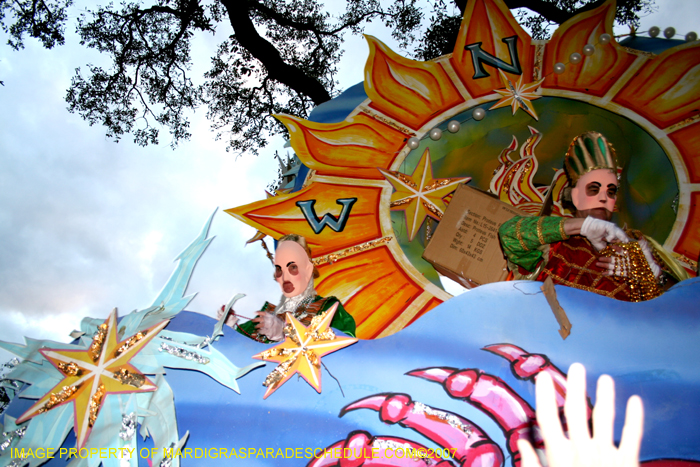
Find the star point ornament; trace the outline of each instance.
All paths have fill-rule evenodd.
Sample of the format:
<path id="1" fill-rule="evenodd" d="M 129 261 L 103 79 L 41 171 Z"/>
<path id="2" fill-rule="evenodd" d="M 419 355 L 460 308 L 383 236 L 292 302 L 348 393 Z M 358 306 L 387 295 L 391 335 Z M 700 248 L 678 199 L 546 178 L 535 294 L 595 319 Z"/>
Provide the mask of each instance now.
<path id="1" fill-rule="evenodd" d="M 285 337 L 284 341 L 269 349 L 253 356 L 257 359 L 280 363 L 268 376 L 262 384 L 268 388 L 263 397 L 265 399 L 288 380 L 292 376 L 297 373 L 303 377 L 317 392 L 321 393 L 321 357 L 341 349 L 357 342 L 358 338 L 338 337 L 330 327 L 331 322 L 338 306 L 338 302 L 324 313 L 313 318 L 310 325 L 306 327 L 289 313 L 284 314 L 286 323 L 284 330 Z"/>
<path id="2" fill-rule="evenodd" d="M 69 403 L 74 403 L 74 427 L 78 448 L 84 447 L 107 395 L 113 394 L 155 391 L 158 387 L 130 363 L 131 359 L 166 326 L 169 320 L 163 321 L 120 342 L 117 337 L 116 307 L 96 333 L 90 346 L 86 349 L 40 349 L 40 353 L 62 374 L 63 379 L 18 418 L 16 423 L 20 423 L 50 410 L 57 406 Z"/>
<path id="3" fill-rule="evenodd" d="M 534 82 L 523 85 L 522 82 L 523 76 L 520 76 L 515 84 L 499 69 L 499 74 L 504 85 L 504 89 L 493 90 L 497 93 L 503 96 L 499 101 L 490 108 L 490 110 L 511 105 L 514 116 L 518 108 L 521 108 L 536 120 L 538 120 L 537 114 L 530 101 L 543 97 L 535 92 L 544 80 L 544 78 Z"/>
<path id="4" fill-rule="evenodd" d="M 433 179 L 432 166 L 429 150 L 426 149 L 411 176 L 395 171 L 387 171 L 378 169 L 391 184 L 395 190 L 391 197 L 390 210 L 404 210 L 405 214 L 409 241 L 413 240 L 425 219 L 429 216 L 439 221 L 444 213 L 446 206 L 443 199 L 457 188 L 457 184 L 469 182 L 471 177 Z"/>

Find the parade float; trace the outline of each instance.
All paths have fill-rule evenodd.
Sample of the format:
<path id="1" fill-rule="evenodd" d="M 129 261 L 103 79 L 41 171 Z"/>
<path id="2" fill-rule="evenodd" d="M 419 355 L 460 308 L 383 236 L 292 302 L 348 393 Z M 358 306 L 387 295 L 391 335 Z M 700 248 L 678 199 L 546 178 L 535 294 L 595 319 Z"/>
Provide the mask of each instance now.
<path id="1" fill-rule="evenodd" d="M 319 275 L 315 285 L 320 295 L 338 297 L 357 324 L 357 343 L 329 330 L 329 317 L 305 327 L 293 322 L 282 344 L 260 344 L 206 316 L 187 311 L 186 285 L 207 245 L 208 224 L 178 258 L 176 269 L 159 295 L 144 309 L 120 316 L 115 310 L 106 321 L 84 318 L 71 344 L 30 339 L 0 345 L 22 359 L 6 364 L 2 384 L 5 396 L 0 462 L 6 466 L 71 464 L 77 466 L 194 465 L 233 461 L 245 465 L 430 465 L 519 466 L 518 439 L 529 438 L 541 449 L 534 420 L 534 379 L 541 371 L 552 374 L 561 404 L 566 393 L 565 371 L 572 362 L 582 362 L 589 370 L 589 395 L 596 377 L 604 372 L 616 378 L 619 414 L 628 395 L 640 394 L 647 412 L 641 458 L 645 465 L 688 465 L 700 463 L 700 359 L 697 263 L 700 246 L 700 138 L 699 43 L 632 37 L 619 42 L 611 36 L 616 3 L 609 1 L 562 24 L 547 42 L 532 40 L 500 0 L 469 1 L 453 53 L 428 62 L 405 59 L 371 36 L 364 82 L 316 109 L 307 120 L 288 115 L 276 116 L 288 127 L 291 146 L 301 164 L 293 167 L 293 180 L 271 197 L 226 211 L 259 231 L 256 241 L 296 232 L 308 240 Z M 571 324 L 565 336 L 539 281 L 502 281 L 485 284 L 454 298 L 442 289 L 437 271 L 422 257 L 458 186 L 467 183 L 526 213 L 539 214 L 546 206 L 554 215 L 569 216 L 561 201 L 563 153 L 573 137 L 594 128 L 614 143 L 622 171 L 615 223 L 632 226 L 654 239 L 684 271 L 684 278 L 657 298 L 639 303 L 623 302 L 582 290 L 557 285 L 555 298 Z"/>

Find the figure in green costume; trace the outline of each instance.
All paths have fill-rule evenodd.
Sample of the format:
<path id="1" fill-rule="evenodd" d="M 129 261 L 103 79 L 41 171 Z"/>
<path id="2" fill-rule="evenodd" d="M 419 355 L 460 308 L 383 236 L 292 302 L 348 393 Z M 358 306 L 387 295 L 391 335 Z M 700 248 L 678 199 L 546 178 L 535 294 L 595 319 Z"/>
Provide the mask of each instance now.
<path id="1" fill-rule="evenodd" d="M 658 281 L 668 274 L 680 281 L 688 275 L 659 244 L 637 231 L 624 231 L 610 221 L 615 207 L 619 183 L 617 175 L 618 171 L 614 149 L 604 136 L 596 132 L 586 132 L 573 140 L 566 154 L 564 165 L 570 188 L 570 200 L 575 209 L 573 218 L 545 216 L 539 217 L 516 217 L 503 224 L 499 230 L 501 245 L 516 278 L 545 280 L 548 275 L 555 283 L 578 288 L 621 300 L 638 301 L 654 298 L 662 292 Z"/>
<path id="2" fill-rule="evenodd" d="M 304 237 L 291 233 L 280 238 L 277 244 L 274 261 L 275 268 L 274 277 L 282 289 L 281 302 L 276 306 L 266 302 L 255 318 L 240 325 L 237 324 L 238 318 L 231 309 L 225 323 L 234 327 L 241 333 L 260 342 L 267 343 L 281 341 L 284 337 L 285 313 L 289 313 L 308 327 L 313 317 L 324 312 L 340 301 L 335 297 L 322 298 L 315 292 L 314 281 L 319 275 L 318 271 L 311 261 L 311 252 Z M 331 323 L 331 327 L 354 337 L 356 329 L 354 318 L 339 304 Z M 223 306 L 219 313 L 219 320 L 224 311 Z"/>

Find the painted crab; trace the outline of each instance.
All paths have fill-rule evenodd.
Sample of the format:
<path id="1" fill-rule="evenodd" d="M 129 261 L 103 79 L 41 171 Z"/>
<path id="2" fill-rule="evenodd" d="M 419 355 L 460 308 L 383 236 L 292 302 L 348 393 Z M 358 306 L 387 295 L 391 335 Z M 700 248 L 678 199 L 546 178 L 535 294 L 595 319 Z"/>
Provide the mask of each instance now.
<path id="1" fill-rule="evenodd" d="M 543 441 L 536 422 L 534 408 L 500 378 L 476 369 L 458 369 L 447 366 L 412 370 L 406 374 L 440 384 L 451 397 L 468 403 L 482 411 L 497 423 L 505 435 L 507 454 L 476 424 L 460 415 L 429 406 L 411 399 L 410 395 L 398 393 L 381 393 L 357 400 L 341 409 L 340 416 L 357 409 L 369 409 L 377 411 L 381 421 L 412 429 L 439 446 L 436 450 L 404 437 L 374 436 L 364 430 L 352 431 L 347 437 L 326 448 L 325 452 L 309 463 L 308 467 L 400 466 L 405 465 L 492 467 L 502 467 L 510 457 L 513 467 L 519 467 L 522 461 L 516 444 L 519 439 L 528 439 L 540 454 L 543 450 Z M 550 361 L 546 355 L 530 353 L 512 344 L 494 344 L 482 349 L 507 359 L 515 376 L 519 379 L 534 382 L 535 376 L 541 372 L 548 372 L 554 381 L 558 407 L 563 408 L 566 392 L 566 375 Z M 662 467 L 700 465 L 700 463 L 664 459 L 647 462 L 645 466 Z"/>

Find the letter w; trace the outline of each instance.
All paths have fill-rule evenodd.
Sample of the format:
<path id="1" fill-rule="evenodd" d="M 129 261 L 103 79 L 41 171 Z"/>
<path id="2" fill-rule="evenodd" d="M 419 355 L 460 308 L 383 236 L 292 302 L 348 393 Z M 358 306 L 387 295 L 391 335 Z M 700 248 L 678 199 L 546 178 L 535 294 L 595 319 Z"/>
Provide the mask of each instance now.
<path id="1" fill-rule="evenodd" d="M 482 42 L 466 45 L 465 49 L 470 51 L 475 72 L 472 79 L 478 79 L 490 76 L 485 70 L 483 66 L 484 63 L 512 74 L 521 75 L 522 71 L 519 61 L 517 50 L 517 36 L 513 36 L 501 39 L 508 47 L 511 65 L 498 58 L 482 50 L 481 46 Z"/>
<path id="2" fill-rule="evenodd" d="M 352 206 L 357 200 L 357 198 L 346 198 L 342 199 L 337 199 L 336 203 L 342 206 L 341 214 L 337 217 L 327 212 L 320 220 L 314 209 L 315 200 L 297 201 L 296 204 L 301 210 L 305 218 L 313 230 L 315 234 L 319 234 L 326 226 L 337 232 L 342 232 L 349 218 Z"/>

